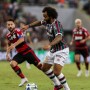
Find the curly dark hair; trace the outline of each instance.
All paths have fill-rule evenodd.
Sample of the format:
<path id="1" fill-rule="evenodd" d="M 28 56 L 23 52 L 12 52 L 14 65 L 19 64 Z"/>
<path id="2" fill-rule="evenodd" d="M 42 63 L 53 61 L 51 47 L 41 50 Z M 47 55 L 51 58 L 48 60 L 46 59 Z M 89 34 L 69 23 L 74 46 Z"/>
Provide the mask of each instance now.
<path id="1" fill-rule="evenodd" d="M 51 7 L 46 7 L 41 11 L 44 12 L 42 13 L 47 12 L 48 16 L 56 19 L 58 16 L 58 14 L 55 8 Z"/>
<path id="2" fill-rule="evenodd" d="M 14 22 L 16 21 L 12 18 L 8 18 L 7 21 L 10 21 Z"/>

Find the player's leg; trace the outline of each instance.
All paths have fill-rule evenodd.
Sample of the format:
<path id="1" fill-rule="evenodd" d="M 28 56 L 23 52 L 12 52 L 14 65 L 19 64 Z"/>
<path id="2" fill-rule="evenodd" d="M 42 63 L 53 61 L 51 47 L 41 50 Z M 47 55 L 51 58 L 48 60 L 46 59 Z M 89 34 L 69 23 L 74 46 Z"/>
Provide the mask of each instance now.
<path id="1" fill-rule="evenodd" d="M 52 65 L 47 63 L 43 63 L 42 70 L 53 82 L 55 87 L 58 86 L 60 86 L 60 83 L 58 79 L 55 75 L 52 69 L 51 68 Z M 56 90 L 56 89 L 55 88 L 55 90 Z"/>
<path id="2" fill-rule="evenodd" d="M 40 61 L 33 51 L 27 54 L 27 58 L 28 56 L 27 60 L 29 63 L 33 63 L 36 67 L 43 71 L 54 83 L 56 85 L 60 85 L 60 83 L 56 76 L 54 74 L 52 70 L 53 69 L 50 69 L 52 65 L 53 64 L 43 64 L 43 66 L 40 62 Z M 46 59 L 46 61 L 47 61 L 47 60 Z M 52 59 L 52 61 L 53 61 L 53 60 Z"/>
<path id="3" fill-rule="evenodd" d="M 26 60 L 26 68 L 29 69 L 31 68 L 30 63 L 29 64 Z"/>
<path id="4" fill-rule="evenodd" d="M 70 89 L 67 82 L 65 77 L 61 72 L 62 69 L 69 54 L 69 49 L 67 47 L 64 52 L 64 49 L 63 51 L 64 53 L 61 52 L 55 55 L 54 64 L 54 68 L 53 66 L 54 70 L 54 73 L 57 77 L 62 85 L 63 85 L 64 89 L 65 90 L 70 90 Z"/>
<path id="5" fill-rule="evenodd" d="M 84 48 L 86 49 L 82 50 L 82 54 L 84 58 L 85 66 L 85 70 L 86 68 L 85 72 L 85 76 L 88 77 L 89 75 L 89 64 L 88 59 L 89 53 L 88 48 Z"/>
<path id="6" fill-rule="evenodd" d="M 87 58 L 85 58 L 85 68 L 86 66 L 85 70 L 86 68 L 85 72 L 85 76 L 88 77 L 89 75 L 89 63 Z"/>
<path id="7" fill-rule="evenodd" d="M 18 54 L 16 54 L 13 58 L 13 59 L 10 63 L 10 64 L 12 68 L 15 72 L 21 79 L 21 84 L 20 82 L 19 86 L 23 86 L 25 82 L 26 83 L 28 80 L 27 79 L 22 72 L 19 66 L 18 67 L 18 63 L 22 63 L 24 61 L 22 57 L 23 56 L 21 56 Z"/>
<path id="8" fill-rule="evenodd" d="M 50 54 L 52 53 L 48 52 L 46 57 L 43 63 L 42 69 L 45 74 L 53 81 L 54 85 L 54 90 L 58 90 L 62 87 L 60 82 L 59 81 L 59 80 L 55 75 L 52 69 L 51 68 L 51 67 L 54 63 L 54 58 L 51 56 L 54 56 Z"/>
<path id="9" fill-rule="evenodd" d="M 77 77 L 80 77 L 82 73 L 81 67 L 80 64 L 80 52 L 81 54 L 80 50 L 75 50 L 75 62 L 78 70 Z"/>
<path id="10" fill-rule="evenodd" d="M 31 51 L 26 54 L 25 55 L 24 57 L 29 64 L 33 64 L 39 69 L 41 69 L 42 65 L 42 63 L 40 63 L 40 60 L 36 55 L 33 50 L 29 50 Z"/>
<path id="11" fill-rule="evenodd" d="M 67 82 L 65 77 L 61 72 L 61 71 L 63 67 L 62 66 L 58 64 L 54 64 L 54 74 L 56 75 L 59 80 L 59 81 L 63 86 L 65 90 L 70 90 L 70 89 Z M 61 86 L 61 88 L 62 88 L 62 87 Z"/>

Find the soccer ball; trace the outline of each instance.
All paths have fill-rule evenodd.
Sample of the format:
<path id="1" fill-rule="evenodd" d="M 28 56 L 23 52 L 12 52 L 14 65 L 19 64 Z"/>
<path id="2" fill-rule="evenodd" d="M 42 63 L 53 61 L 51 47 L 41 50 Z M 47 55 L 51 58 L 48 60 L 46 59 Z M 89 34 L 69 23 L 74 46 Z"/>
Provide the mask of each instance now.
<path id="1" fill-rule="evenodd" d="M 32 83 L 28 83 L 26 86 L 26 89 L 24 90 L 38 90 L 37 87 L 38 86 L 34 83 L 30 84 Z"/>

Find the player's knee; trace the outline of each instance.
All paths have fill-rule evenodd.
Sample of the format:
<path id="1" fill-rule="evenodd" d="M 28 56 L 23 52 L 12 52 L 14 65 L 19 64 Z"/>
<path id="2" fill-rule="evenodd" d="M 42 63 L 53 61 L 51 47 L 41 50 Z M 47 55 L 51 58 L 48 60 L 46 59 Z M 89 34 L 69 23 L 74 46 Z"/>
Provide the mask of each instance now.
<path id="1" fill-rule="evenodd" d="M 80 57 L 78 56 L 76 56 L 75 59 L 76 63 L 78 61 L 80 61 Z"/>
<path id="2" fill-rule="evenodd" d="M 79 57 L 75 57 L 75 61 L 77 62 L 81 60 L 80 59 Z"/>
<path id="3" fill-rule="evenodd" d="M 10 63 L 11 67 L 13 67 L 17 66 L 17 62 L 15 61 L 11 61 Z"/>
<path id="4" fill-rule="evenodd" d="M 50 71 L 50 69 L 52 65 L 45 63 L 43 63 L 42 68 L 42 69 L 43 72 L 47 72 L 49 69 Z"/>
<path id="5" fill-rule="evenodd" d="M 60 75 L 61 72 L 60 72 L 56 70 L 53 71 L 56 76 Z"/>
<path id="6" fill-rule="evenodd" d="M 47 72 L 49 69 L 45 67 L 42 67 L 42 71 L 45 72 Z"/>
<path id="7" fill-rule="evenodd" d="M 38 63 L 37 68 L 41 70 L 42 70 L 42 63 Z"/>

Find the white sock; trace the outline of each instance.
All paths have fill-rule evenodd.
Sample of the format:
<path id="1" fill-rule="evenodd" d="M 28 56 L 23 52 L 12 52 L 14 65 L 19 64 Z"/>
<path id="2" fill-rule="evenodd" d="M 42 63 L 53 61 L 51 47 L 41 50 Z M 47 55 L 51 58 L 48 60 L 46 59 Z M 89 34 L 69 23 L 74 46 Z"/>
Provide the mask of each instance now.
<path id="1" fill-rule="evenodd" d="M 50 69 L 44 73 L 53 81 L 54 85 L 58 86 L 59 85 L 61 84 L 59 80 L 54 74 L 52 69 Z"/>
<path id="2" fill-rule="evenodd" d="M 70 89 L 67 82 L 66 83 L 66 78 L 65 77 L 62 73 L 58 76 L 57 76 L 62 85 L 64 86 L 65 90 L 70 90 Z"/>

